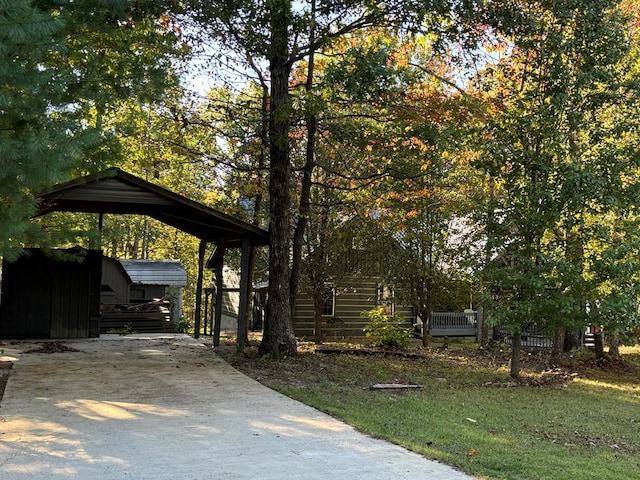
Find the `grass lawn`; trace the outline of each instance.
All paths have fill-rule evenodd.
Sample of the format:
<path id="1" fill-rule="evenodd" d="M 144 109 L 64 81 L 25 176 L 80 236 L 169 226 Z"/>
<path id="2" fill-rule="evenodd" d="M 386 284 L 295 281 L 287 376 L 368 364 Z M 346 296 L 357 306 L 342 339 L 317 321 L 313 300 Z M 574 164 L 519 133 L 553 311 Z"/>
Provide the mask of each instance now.
<path id="1" fill-rule="evenodd" d="M 545 352 L 523 352 L 523 381 L 513 382 L 509 377 L 507 348 L 480 349 L 476 343 L 454 342 L 447 351 L 415 348 L 416 357 L 376 354 L 318 353 L 313 345 L 301 344 L 299 356 L 279 361 L 258 359 L 252 346 L 241 356 L 235 355 L 233 345 L 216 350 L 236 367 L 276 390 L 328 413 L 375 437 L 383 438 L 484 479 L 640 479 L 640 347 L 622 348 L 623 362 L 597 362 L 588 351 L 580 351 L 561 368 L 548 369 Z M 419 384 L 421 389 L 374 390 L 369 387 L 379 383 Z"/>

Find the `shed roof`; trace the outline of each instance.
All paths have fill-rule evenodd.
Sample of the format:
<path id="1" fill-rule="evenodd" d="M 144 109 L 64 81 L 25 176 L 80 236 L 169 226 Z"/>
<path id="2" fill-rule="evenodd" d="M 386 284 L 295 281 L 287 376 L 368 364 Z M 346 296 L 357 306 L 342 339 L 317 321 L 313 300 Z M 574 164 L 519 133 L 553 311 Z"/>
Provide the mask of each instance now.
<path id="1" fill-rule="evenodd" d="M 133 284 L 144 285 L 186 286 L 187 280 L 187 273 L 183 266 L 177 261 L 135 260 L 118 260 L 124 269 L 129 276 Z"/>
<path id="2" fill-rule="evenodd" d="M 36 217 L 55 211 L 147 215 L 208 242 L 222 242 L 232 247 L 238 246 L 243 238 L 247 238 L 255 245 L 268 245 L 268 231 L 235 218 L 147 181 L 116 168 L 110 168 L 94 176 L 87 176 L 54 186 L 51 190 L 39 195 L 39 209 L 35 215 Z"/>

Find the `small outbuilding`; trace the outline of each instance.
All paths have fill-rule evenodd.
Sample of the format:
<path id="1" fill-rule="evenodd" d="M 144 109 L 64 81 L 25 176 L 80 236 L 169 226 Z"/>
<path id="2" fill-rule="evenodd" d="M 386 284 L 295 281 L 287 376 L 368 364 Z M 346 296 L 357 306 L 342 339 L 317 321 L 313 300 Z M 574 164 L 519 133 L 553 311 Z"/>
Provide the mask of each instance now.
<path id="1" fill-rule="evenodd" d="M 129 260 L 117 259 L 104 256 L 102 263 L 102 301 L 103 305 L 121 304 L 146 302 L 165 297 L 171 293 L 172 288 L 181 288 L 187 286 L 187 272 L 181 263 L 175 260 Z"/>
<path id="2" fill-rule="evenodd" d="M 100 252 L 74 247 L 76 248 L 46 252 L 39 249 L 27 249 L 24 255 L 14 262 L 3 261 L 2 297 L 0 303 L 0 338 L 78 338 L 95 337 L 99 335 L 100 268 L 101 258 Z"/>
<path id="3" fill-rule="evenodd" d="M 187 283 L 187 272 L 180 262 L 173 260 L 121 260 L 103 256 L 102 270 L 101 301 L 102 320 L 100 329 L 102 333 L 124 328 L 126 326 L 138 332 L 162 332 L 175 329 L 182 316 L 182 289 Z"/>

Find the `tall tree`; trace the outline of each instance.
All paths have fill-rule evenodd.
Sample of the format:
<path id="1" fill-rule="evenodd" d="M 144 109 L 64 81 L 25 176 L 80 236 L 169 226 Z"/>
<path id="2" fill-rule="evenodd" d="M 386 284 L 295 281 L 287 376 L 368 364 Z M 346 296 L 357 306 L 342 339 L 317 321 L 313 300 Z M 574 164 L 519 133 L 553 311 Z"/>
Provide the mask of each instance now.
<path id="1" fill-rule="evenodd" d="M 84 149 L 91 147 L 96 141 L 92 131 L 79 129 L 75 123 L 61 115 L 55 115 L 55 109 L 64 109 L 67 103 L 62 82 L 71 76 L 71 72 L 46 70 L 39 66 L 50 62 L 50 57 L 64 49 L 59 40 L 65 24 L 61 19 L 33 6 L 29 0 L 4 3 L 2 10 L 0 32 L 0 146 L 2 152 L 0 174 L 0 252 L 6 255 L 21 244 L 32 225 L 27 221 L 35 211 L 34 193 L 53 181 L 61 179 L 66 171 L 79 161 Z M 73 138 L 66 134 L 68 128 L 76 129 L 77 135 Z"/>
<path id="2" fill-rule="evenodd" d="M 289 291 L 290 273 L 290 174 L 289 135 L 291 118 L 290 114 L 291 104 L 289 92 L 289 81 L 293 64 L 290 52 L 290 31 L 293 21 L 292 4 L 290 0 L 275 0 L 267 4 L 267 15 L 270 33 L 270 45 L 268 52 L 270 83 L 269 148 L 270 161 L 269 174 L 269 196 L 270 200 L 269 217 L 270 246 L 269 253 L 269 309 L 264 328 L 263 338 L 259 351 L 262 355 L 270 354 L 278 358 L 296 353 L 297 348 L 291 320 L 291 312 Z"/>
<path id="3" fill-rule="evenodd" d="M 290 268 L 291 191 L 289 185 L 292 162 L 290 144 L 291 126 L 295 118 L 306 119 L 311 127 L 308 131 L 312 135 L 315 118 L 297 110 L 299 105 L 292 101 L 292 91 L 297 88 L 291 77 L 295 65 L 312 55 L 319 55 L 335 41 L 359 30 L 376 26 L 409 32 L 424 31 L 435 37 L 443 37 L 447 34 L 463 38 L 468 32 L 468 14 L 475 11 L 475 2 L 419 2 L 393 1 L 389 2 L 353 1 L 299 3 L 281 0 L 265 2 L 238 0 L 231 2 L 195 2 L 194 18 L 213 41 L 211 47 L 217 65 L 222 65 L 230 76 L 228 82 L 238 78 L 240 72 L 250 72 L 259 83 L 269 86 L 270 105 L 269 116 L 269 146 L 271 247 L 270 266 L 270 307 L 261 348 L 261 353 L 269 353 L 276 357 L 296 352 L 291 328 L 290 299 L 296 289 L 296 273 L 291 279 Z M 377 78 L 364 76 L 358 79 L 369 85 L 379 85 Z M 308 78 L 302 85 L 313 85 L 313 79 Z M 299 217 L 302 223 L 306 222 L 304 213 Z M 305 208 L 307 202 L 295 202 Z M 299 242 L 302 228 L 295 239 Z M 365 67 L 356 73 L 365 73 Z M 307 105 L 313 102 L 300 102 Z"/>
<path id="4" fill-rule="evenodd" d="M 451 69 L 435 58 L 434 45 L 429 38 L 419 35 L 403 37 L 383 28 L 365 30 L 335 43 L 330 53 L 326 51 L 318 69 L 317 96 L 322 98 L 323 109 L 318 118 L 318 157 L 315 164 L 319 172 L 313 178 L 314 185 L 321 185 L 333 195 L 321 194 L 314 202 L 332 205 L 330 216 L 364 231 L 345 236 L 344 241 L 370 245 L 386 243 L 389 254 L 368 248 L 372 267 L 380 256 L 387 258 L 383 268 L 365 273 L 383 275 L 389 284 L 396 287 L 396 300 L 414 307 L 416 314 L 427 319 L 434 302 L 450 304 L 451 296 L 445 300 L 444 292 L 450 293 L 453 270 L 453 258 L 445 258 L 444 252 L 453 253 L 449 240 L 453 218 L 465 215 L 475 174 L 467 165 L 465 157 L 455 150 L 460 131 L 469 114 L 467 97 L 454 88 Z M 314 261 L 317 271 L 340 275 L 330 265 L 335 263 L 339 248 L 327 233 L 325 251 L 326 265 L 323 269 Z M 331 229 L 340 231 L 340 222 L 336 220 Z M 370 222 L 377 223 L 377 229 L 365 228 Z M 322 284 L 314 274 L 318 293 Z M 316 236 L 311 234 L 307 240 L 315 243 Z M 376 78 L 375 82 L 367 83 L 366 78 Z"/>
<path id="5" fill-rule="evenodd" d="M 635 99 L 635 87 L 621 78 L 618 67 L 625 54 L 624 24 L 617 14 L 614 2 L 603 1 L 577 2 L 569 0 L 555 3 L 529 2 L 515 14 L 513 10 L 493 12 L 506 39 L 507 54 L 498 64 L 489 66 L 482 74 L 479 86 L 487 92 L 493 107 L 491 117 L 482 130 L 480 165 L 494 182 L 495 191 L 485 223 L 491 260 L 486 270 L 491 286 L 491 296 L 499 301 L 492 313 L 495 321 L 508 326 L 513 336 L 511 375 L 519 375 L 519 351 L 521 332 L 528 324 L 543 323 L 550 329 L 584 325 L 586 318 L 585 304 L 591 292 L 586 271 L 595 265 L 586 253 L 587 241 L 595 231 L 589 227 L 588 217 L 606 215 L 613 205 L 611 199 L 629 198 L 630 189 L 624 188 L 621 177 L 633 161 L 627 152 L 610 143 L 616 132 L 628 128 L 630 119 L 610 118 L 611 109 L 624 104 L 629 95 Z"/>
<path id="6" fill-rule="evenodd" d="M 26 242 L 27 233 L 35 234 L 37 228 L 28 221 L 35 209 L 34 194 L 49 184 L 67 178 L 73 172 L 86 172 L 96 165 L 103 166 L 116 150 L 108 146 L 111 136 L 103 128 L 104 113 L 117 107 L 118 100 L 132 96 L 153 95 L 164 88 L 170 78 L 167 74 L 170 70 L 169 54 L 176 52 L 178 32 L 173 30 L 166 12 L 170 3 L 160 2 L 134 5 L 127 1 L 100 3 L 85 1 L 67 2 L 18 0 L 3 3 L 1 13 L 0 79 L 1 89 L 0 141 L 3 150 L 1 223 L 0 251 L 6 253 Z"/>

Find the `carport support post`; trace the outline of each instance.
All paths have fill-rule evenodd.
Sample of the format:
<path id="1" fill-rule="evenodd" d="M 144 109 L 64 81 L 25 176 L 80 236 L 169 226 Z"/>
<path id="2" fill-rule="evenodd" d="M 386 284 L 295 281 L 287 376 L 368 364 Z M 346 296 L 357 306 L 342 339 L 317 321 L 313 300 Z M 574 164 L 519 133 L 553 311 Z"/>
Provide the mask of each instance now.
<path id="1" fill-rule="evenodd" d="M 249 238 L 245 237 L 242 239 L 241 262 L 240 293 L 238 317 L 237 347 L 238 351 L 243 351 L 245 347 L 247 332 L 247 324 L 248 302 L 250 279 L 250 242 Z"/>
<path id="2" fill-rule="evenodd" d="M 208 307 L 209 295 L 206 289 L 205 288 L 204 307 L 204 334 L 206 337 L 208 330 L 208 323 L 207 319 Z"/>
<path id="3" fill-rule="evenodd" d="M 204 269 L 204 260 L 206 249 L 206 241 L 202 239 L 199 246 L 198 259 L 198 272 L 196 294 L 194 329 L 194 338 L 199 338 L 200 334 L 202 304 L 203 275 Z"/>
<path id="4" fill-rule="evenodd" d="M 225 245 L 221 243 L 219 243 L 215 251 L 216 256 L 215 263 L 216 289 L 215 312 L 213 339 L 213 347 L 219 346 L 220 342 L 221 325 L 222 315 L 223 290 L 224 286 L 223 281 L 223 269 Z"/>

